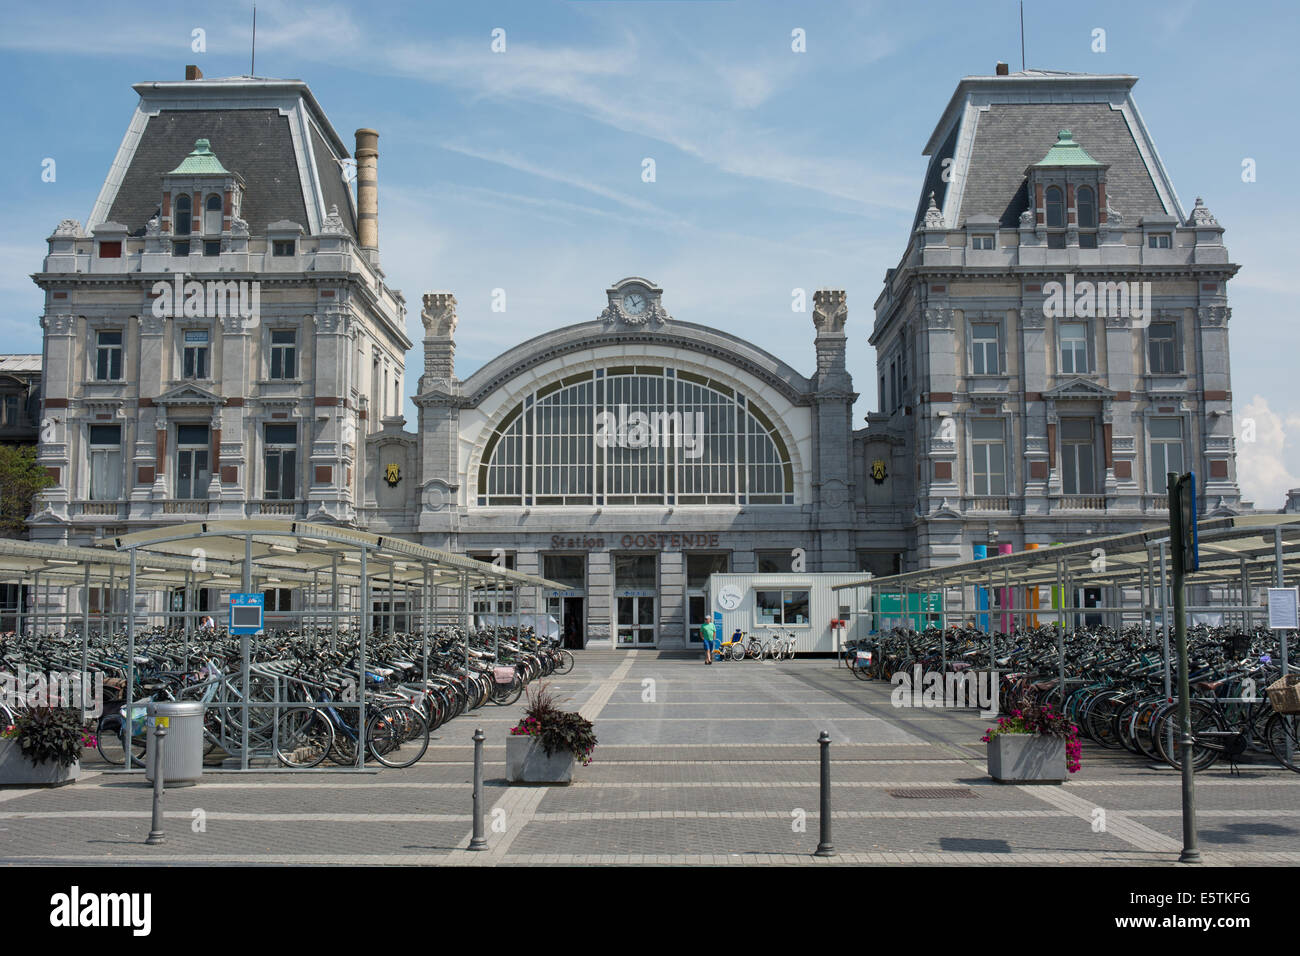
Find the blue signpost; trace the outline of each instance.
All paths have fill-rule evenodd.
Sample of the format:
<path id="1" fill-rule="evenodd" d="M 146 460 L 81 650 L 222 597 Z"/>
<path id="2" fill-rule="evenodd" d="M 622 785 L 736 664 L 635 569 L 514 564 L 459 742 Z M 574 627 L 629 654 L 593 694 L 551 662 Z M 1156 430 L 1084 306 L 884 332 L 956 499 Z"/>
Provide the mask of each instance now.
<path id="1" fill-rule="evenodd" d="M 260 593 L 232 593 L 230 597 L 229 614 L 229 633 L 233 635 L 252 635 L 262 633 L 264 626 L 264 595 Z"/>

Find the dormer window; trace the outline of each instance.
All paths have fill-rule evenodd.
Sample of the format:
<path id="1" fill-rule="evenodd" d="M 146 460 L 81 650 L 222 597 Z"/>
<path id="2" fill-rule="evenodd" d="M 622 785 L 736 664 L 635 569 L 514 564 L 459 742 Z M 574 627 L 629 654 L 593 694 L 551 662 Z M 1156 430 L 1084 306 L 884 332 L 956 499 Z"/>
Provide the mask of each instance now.
<path id="1" fill-rule="evenodd" d="M 192 204 L 190 196 L 182 195 L 177 198 L 175 205 L 175 216 L 173 234 L 178 237 L 183 236 L 188 237 L 192 230 Z"/>
<path id="2" fill-rule="evenodd" d="M 295 255 L 295 240 L 273 240 L 273 257 L 291 257 Z"/>
<path id="3" fill-rule="evenodd" d="M 209 236 L 216 236 L 222 232 L 222 197 L 217 194 L 212 194 L 207 197 L 205 205 L 204 222 L 204 235 Z"/>
<path id="4" fill-rule="evenodd" d="M 1046 189 L 1046 224 L 1049 229 L 1065 229 L 1065 207 L 1063 191 L 1059 187 L 1053 186 Z"/>
<path id="5" fill-rule="evenodd" d="M 990 234 L 978 234 L 972 236 L 972 248 L 975 250 L 984 250 L 986 251 L 995 249 L 995 237 Z"/>
<path id="6" fill-rule="evenodd" d="M 1077 234 L 1079 248 L 1096 249 L 1098 242 L 1098 231 L 1104 223 L 1105 187 L 1107 165 L 1096 161 L 1074 140 L 1070 130 L 1061 129 L 1056 142 L 1041 161 L 1033 164 L 1026 170 L 1030 195 L 1038 197 L 1041 204 L 1035 218 L 1040 236 L 1044 234 L 1049 249 L 1066 249 L 1068 235 Z"/>
<path id="7" fill-rule="evenodd" d="M 1169 233 L 1148 234 L 1148 247 L 1152 249 L 1169 249 L 1172 245 L 1172 237 Z"/>

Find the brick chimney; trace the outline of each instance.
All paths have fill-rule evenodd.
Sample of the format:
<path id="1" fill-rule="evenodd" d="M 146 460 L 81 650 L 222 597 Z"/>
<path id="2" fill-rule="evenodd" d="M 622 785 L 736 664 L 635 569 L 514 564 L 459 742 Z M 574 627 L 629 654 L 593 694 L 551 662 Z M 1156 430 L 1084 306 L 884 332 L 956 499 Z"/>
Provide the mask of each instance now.
<path id="1" fill-rule="evenodd" d="M 355 131 L 355 148 L 359 236 L 361 247 L 378 250 L 377 197 L 377 146 L 378 134 L 375 130 L 362 128 Z"/>
<path id="2" fill-rule="evenodd" d="M 1003 62 L 997 62 L 996 67 L 996 76 L 1009 76 L 1009 68 L 1007 63 Z"/>
<path id="3" fill-rule="evenodd" d="M 201 80 L 203 76 L 201 69 L 196 65 L 187 65 L 185 68 L 185 79 L 188 81 L 197 80 Z"/>

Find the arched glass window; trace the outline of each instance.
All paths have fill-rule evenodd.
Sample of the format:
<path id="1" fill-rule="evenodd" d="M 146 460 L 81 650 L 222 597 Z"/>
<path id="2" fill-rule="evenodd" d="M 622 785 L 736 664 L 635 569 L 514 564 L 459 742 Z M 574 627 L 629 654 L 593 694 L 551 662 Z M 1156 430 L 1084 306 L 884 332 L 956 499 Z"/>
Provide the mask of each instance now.
<path id="1" fill-rule="evenodd" d="M 1065 210 L 1062 191 L 1059 187 L 1053 186 L 1046 189 L 1046 224 L 1048 228 L 1065 228 Z"/>
<path id="2" fill-rule="evenodd" d="M 1081 229 L 1097 228 L 1097 207 L 1094 190 L 1087 186 L 1081 186 L 1077 192 L 1077 202 L 1078 224 Z"/>
<path id="3" fill-rule="evenodd" d="M 212 194 L 207 197 L 205 204 L 204 223 L 204 234 L 210 236 L 219 235 L 222 231 L 222 197 L 218 194 Z"/>
<path id="4" fill-rule="evenodd" d="M 175 209 L 175 216 L 173 234 L 177 236 L 188 236 L 192 231 L 192 203 L 189 195 L 182 195 L 176 198 Z"/>
<path id="5" fill-rule="evenodd" d="M 744 396 L 725 384 L 680 369 L 624 365 L 580 373 L 532 392 L 502 418 L 487 442 L 477 478 L 478 505 L 794 504 L 792 463 L 785 443 L 774 423 Z"/>

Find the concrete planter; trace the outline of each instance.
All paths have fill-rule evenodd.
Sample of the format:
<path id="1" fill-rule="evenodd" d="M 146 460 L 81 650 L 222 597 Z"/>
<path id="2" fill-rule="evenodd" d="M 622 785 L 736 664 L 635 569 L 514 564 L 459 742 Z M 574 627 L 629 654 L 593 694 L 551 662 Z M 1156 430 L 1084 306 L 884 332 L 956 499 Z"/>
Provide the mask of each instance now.
<path id="1" fill-rule="evenodd" d="M 987 765 L 990 776 L 997 782 L 1020 784 L 1061 784 L 1067 779 L 1066 743 L 1065 739 L 1032 734 L 1000 734 L 987 743 Z"/>
<path id="2" fill-rule="evenodd" d="M 548 757 L 538 738 L 528 735 L 508 735 L 507 740 L 507 782 L 512 785 L 566 785 L 571 783 L 575 758 L 569 752 L 558 752 Z"/>
<path id="3" fill-rule="evenodd" d="M 67 767 L 63 767 L 49 760 L 38 765 L 23 755 L 20 746 L 16 740 L 0 740 L 0 786 L 58 786 L 75 782 L 81 773 L 79 761 Z"/>

